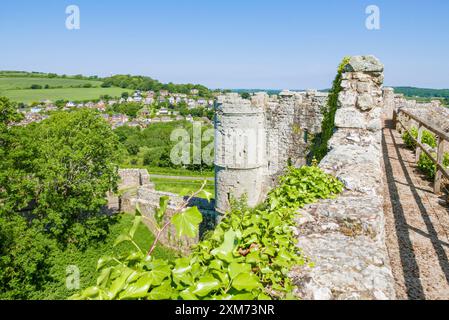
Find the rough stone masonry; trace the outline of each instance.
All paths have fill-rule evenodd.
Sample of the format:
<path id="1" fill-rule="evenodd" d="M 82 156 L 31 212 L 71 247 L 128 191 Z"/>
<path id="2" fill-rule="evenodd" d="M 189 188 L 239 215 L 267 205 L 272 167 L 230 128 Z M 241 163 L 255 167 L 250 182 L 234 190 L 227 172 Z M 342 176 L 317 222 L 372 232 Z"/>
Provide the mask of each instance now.
<path id="1" fill-rule="evenodd" d="M 382 90 L 383 76 L 383 66 L 374 56 L 359 56 L 351 58 L 344 70 L 338 102 L 339 106 L 335 118 L 336 131 L 329 145 L 330 151 L 319 165 L 323 170 L 338 177 L 345 184 L 345 191 L 336 199 L 323 201 L 304 207 L 299 213 L 297 232 L 300 246 L 306 256 L 311 258 L 316 265 L 312 268 L 298 268 L 291 273 L 299 289 L 298 294 L 305 299 L 395 299 L 394 282 L 385 245 L 385 232 L 383 206 L 382 181 L 381 115 L 384 103 Z"/>

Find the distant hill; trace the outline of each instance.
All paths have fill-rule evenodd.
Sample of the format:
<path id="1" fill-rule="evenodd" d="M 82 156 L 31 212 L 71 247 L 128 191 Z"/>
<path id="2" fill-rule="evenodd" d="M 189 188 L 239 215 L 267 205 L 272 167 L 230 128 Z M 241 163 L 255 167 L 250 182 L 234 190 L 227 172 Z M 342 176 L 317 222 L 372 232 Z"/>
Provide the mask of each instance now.
<path id="1" fill-rule="evenodd" d="M 114 97 L 120 97 L 122 93 L 127 92 L 129 93 L 135 90 L 148 91 L 152 90 L 156 92 L 162 90 L 166 90 L 172 93 L 179 93 L 190 94 L 192 90 L 196 90 L 198 96 L 208 98 L 212 98 L 212 91 L 206 87 L 198 84 L 175 84 L 171 83 L 165 84 L 146 76 L 119 75 L 103 78 L 96 76 L 73 75 L 71 76 L 52 73 L 17 71 L 0 71 L 0 96 L 5 96 L 14 101 L 28 104 L 45 100 L 50 100 L 54 102 L 58 100 L 81 101 L 94 100 L 99 99 L 103 96 Z"/>
<path id="2" fill-rule="evenodd" d="M 401 93 L 408 97 L 412 97 L 433 98 L 444 98 L 449 99 L 449 89 L 434 89 L 426 88 L 406 87 L 393 87 L 395 91 L 395 93 Z"/>
<path id="3" fill-rule="evenodd" d="M 393 87 L 396 93 L 403 94 L 407 97 L 414 98 L 423 98 L 424 100 L 428 100 L 432 98 L 436 98 L 445 99 L 449 100 L 449 89 L 439 89 L 421 88 L 402 86 L 397 87 Z M 232 89 L 229 91 L 240 93 L 245 93 L 266 92 L 269 94 L 277 94 L 282 91 L 278 89 Z M 322 89 L 318 91 L 327 92 L 330 89 Z M 291 91 L 303 91 L 305 90 L 293 90 Z"/>

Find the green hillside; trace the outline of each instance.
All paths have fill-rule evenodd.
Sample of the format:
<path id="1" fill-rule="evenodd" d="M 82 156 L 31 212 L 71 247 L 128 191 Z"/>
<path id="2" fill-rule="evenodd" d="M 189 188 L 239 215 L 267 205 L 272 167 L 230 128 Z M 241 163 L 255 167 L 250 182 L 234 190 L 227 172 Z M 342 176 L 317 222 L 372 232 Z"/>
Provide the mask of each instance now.
<path id="1" fill-rule="evenodd" d="M 87 85 L 94 87 L 100 87 L 102 83 L 101 81 L 85 80 L 72 79 L 54 78 L 14 77 L 0 77 L 0 91 L 5 90 L 26 89 L 30 89 L 32 85 L 38 85 L 44 88 L 47 84 L 50 88 L 63 87 L 61 88 L 77 87 L 81 87 Z"/>
<path id="2" fill-rule="evenodd" d="M 27 103 L 39 102 L 47 99 L 52 101 L 63 100 L 79 101 L 99 99 L 102 95 L 108 95 L 112 97 L 120 97 L 121 93 L 125 92 L 132 92 L 132 90 L 113 87 L 111 88 L 72 88 L 50 89 L 46 89 L 34 90 L 30 89 L 14 90 L 4 90 L 0 91 L 0 96 L 7 96 L 11 101 Z"/>
<path id="3" fill-rule="evenodd" d="M 132 92 L 132 90 L 119 88 L 114 86 L 106 88 L 101 87 L 104 81 L 81 76 L 60 76 L 52 74 L 36 73 L 29 73 L 17 71 L 11 72 L 0 71 L 0 96 L 5 96 L 14 101 L 28 104 L 45 100 L 50 100 L 54 102 L 57 100 L 67 100 L 78 101 L 99 99 L 101 96 L 108 95 L 112 97 L 120 97 L 123 92 Z"/>

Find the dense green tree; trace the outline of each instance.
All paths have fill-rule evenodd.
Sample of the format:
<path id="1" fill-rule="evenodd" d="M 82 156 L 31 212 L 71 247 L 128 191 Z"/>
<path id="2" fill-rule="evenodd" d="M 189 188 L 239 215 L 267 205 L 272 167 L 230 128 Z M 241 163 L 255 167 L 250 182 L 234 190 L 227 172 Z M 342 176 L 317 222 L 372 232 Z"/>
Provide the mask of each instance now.
<path id="1" fill-rule="evenodd" d="M 118 177 L 116 163 L 120 150 L 118 139 L 109 126 L 95 111 L 82 109 L 70 113 L 58 112 L 43 122 L 23 127 L 16 127 L 12 129 L 14 147 L 7 156 L 7 165 L 0 175 L 2 212 L 10 215 L 19 213 L 32 219 L 33 223 L 63 243 L 73 243 L 83 247 L 93 238 L 100 238 L 108 232 L 108 218 L 99 212 L 106 203 L 105 194 L 116 187 Z"/>

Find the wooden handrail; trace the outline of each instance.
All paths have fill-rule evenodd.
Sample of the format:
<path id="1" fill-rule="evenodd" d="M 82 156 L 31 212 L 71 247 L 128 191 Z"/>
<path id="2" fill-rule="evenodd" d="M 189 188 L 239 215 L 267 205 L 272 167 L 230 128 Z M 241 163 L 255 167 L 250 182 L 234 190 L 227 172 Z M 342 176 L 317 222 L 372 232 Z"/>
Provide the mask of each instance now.
<path id="1" fill-rule="evenodd" d="M 415 142 L 417 146 L 416 153 L 416 157 L 415 161 L 418 162 L 422 151 L 424 152 L 437 167 L 434 184 L 434 192 L 437 194 L 441 193 L 441 184 L 442 176 L 445 176 L 445 178 L 449 179 L 449 171 L 443 166 L 444 152 L 444 147 L 445 141 L 449 141 L 449 135 L 437 128 L 432 125 L 426 121 L 416 116 L 405 110 L 400 109 L 394 112 L 395 113 L 394 118 L 402 127 L 409 135 L 411 139 Z M 422 131 L 423 127 L 424 127 L 436 135 L 437 141 L 437 160 L 434 157 L 421 141 L 422 137 Z M 408 117 L 418 122 L 419 126 L 418 131 L 418 139 L 414 138 L 412 134 L 406 126 L 401 121 L 397 115 L 403 113 Z"/>
<path id="2" fill-rule="evenodd" d="M 445 141 L 449 141 L 449 134 L 437 128 L 435 128 L 435 126 L 411 113 L 408 111 L 399 108 L 398 113 L 403 113 L 406 115 L 419 123 L 427 129 L 439 137 L 444 139 Z"/>

